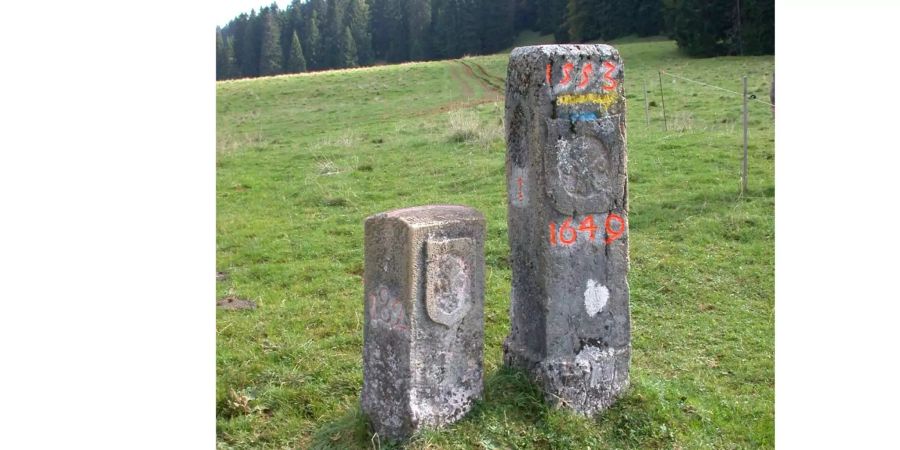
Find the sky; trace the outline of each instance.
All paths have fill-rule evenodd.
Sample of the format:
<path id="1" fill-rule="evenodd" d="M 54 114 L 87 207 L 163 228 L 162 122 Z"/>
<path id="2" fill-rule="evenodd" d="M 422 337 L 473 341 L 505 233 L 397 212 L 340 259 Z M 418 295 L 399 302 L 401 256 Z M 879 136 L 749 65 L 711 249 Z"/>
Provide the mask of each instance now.
<path id="1" fill-rule="evenodd" d="M 273 0 L 221 0 L 211 3 L 214 16 L 215 25 L 223 27 L 231 20 L 242 13 L 249 13 L 253 8 L 258 12 L 261 7 L 271 5 Z M 292 2 L 290 0 L 274 0 L 282 11 Z"/>

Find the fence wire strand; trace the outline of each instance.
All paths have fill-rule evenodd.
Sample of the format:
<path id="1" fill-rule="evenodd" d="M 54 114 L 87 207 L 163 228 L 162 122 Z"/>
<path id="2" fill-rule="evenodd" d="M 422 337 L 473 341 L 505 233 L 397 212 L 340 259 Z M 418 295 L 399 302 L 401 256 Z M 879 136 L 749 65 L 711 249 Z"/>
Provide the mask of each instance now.
<path id="1" fill-rule="evenodd" d="M 734 94 L 740 96 L 744 95 L 742 93 L 730 90 L 717 86 L 706 83 L 699 81 L 672 74 L 662 70 L 659 72 L 671 77 L 683 80 L 716 89 Z M 757 98 L 753 97 L 754 98 L 748 97 L 748 99 L 754 101 L 770 106 L 774 106 L 772 103 L 766 102 Z"/>

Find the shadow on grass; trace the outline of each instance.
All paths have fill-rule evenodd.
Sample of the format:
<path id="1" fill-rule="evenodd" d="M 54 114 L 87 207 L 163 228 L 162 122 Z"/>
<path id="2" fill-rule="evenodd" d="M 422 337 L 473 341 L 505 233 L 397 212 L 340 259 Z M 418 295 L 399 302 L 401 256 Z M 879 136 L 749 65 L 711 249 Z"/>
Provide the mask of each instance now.
<path id="1" fill-rule="evenodd" d="M 352 449 L 373 448 L 388 449 L 404 447 L 436 440 L 443 441 L 447 438 L 446 434 L 456 432 L 459 428 L 478 429 L 487 417 L 502 416 L 511 425 L 530 426 L 541 420 L 546 409 L 543 405 L 539 388 L 528 380 L 523 373 L 513 369 L 501 368 L 485 378 L 484 396 L 464 418 L 450 427 L 440 430 L 428 430 L 414 436 L 405 443 L 393 442 L 374 436 L 374 432 L 369 425 L 367 419 L 358 406 L 348 411 L 341 418 L 325 424 L 314 433 L 311 449 Z"/>
<path id="2" fill-rule="evenodd" d="M 635 385 L 611 408 L 595 419 L 581 417 L 567 411 L 552 408 L 544 403 L 540 388 L 528 380 L 524 373 L 506 367 L 486 376 L 484 397 L 462 420 L 444 429 L 422 431 L 404 443 L 387 441 L 374 435 L 358 406 L 348 411 L 340 418 L 324 425 L 314 433 L 311 449 L 372 449 L 485 447 L 512 448 L 629 448 L 668 448 L 674 443 L 674 432 L 680 422 L 677 410 L 663 400 L 659 393 L 642 384 Z"/>
<path id="3" fill-rule="evenodd" d="M 344 414 L 341 418 L 325 424 L 314 433 L 310 449 L 331 449 L 344 448 L 348 449 L 365 448 L 379 448 L 378 442 L 372 440 L 372 433 L 365 417 L 357 406 Z M 390 448 L 382 445 L 380 448 Z"/>

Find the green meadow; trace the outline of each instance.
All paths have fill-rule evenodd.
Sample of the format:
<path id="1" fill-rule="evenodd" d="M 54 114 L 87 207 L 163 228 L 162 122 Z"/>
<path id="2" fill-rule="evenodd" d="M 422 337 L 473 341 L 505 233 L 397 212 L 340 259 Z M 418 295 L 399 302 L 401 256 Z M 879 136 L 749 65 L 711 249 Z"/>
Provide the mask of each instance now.
<path id="1" fill-rule="evenodd" d="M 363 220 L 370 215 L 396 208 L 436 203 L 466 204 L 481 210 L 487 219 L 485 314 L 485 397 L 465 419 L 445 429 L 424 432 L 401 446 L 409 448 L 594 448 L 769 448 L 774 446 L 774 123 L 769 106 L 750 101 L 749 191 L 741 196 L 742 125 L 740 95 L 662 75 L 667 131 L 664 127 L 659 70 L 738 92 L 746 74 L 751 95 L 768 102 L 773 56 L 693 59 L 681 55 L 671 40 L 641 39 L 615 42 L 624 60 L 628 110 L 630 275 L 633 347 L 630 390 L 613 408 L 593 420 L 544 406 L 540 392 L 519 373 L 502 367 L 502 342 L 507 334 L 510 279 L 504 167 L 503 94 L 508 54 L 216 83 L 217 137 L 217 299 L 231 296 L 256 302 L 254 310 L 217 310 L 216 387 L 217 441 L 220 448 L 401 448 L 372 434 L 358 408 L 362 384 L 363 308 Z M 645 112 L 645 84 L 650 124 Z"/>

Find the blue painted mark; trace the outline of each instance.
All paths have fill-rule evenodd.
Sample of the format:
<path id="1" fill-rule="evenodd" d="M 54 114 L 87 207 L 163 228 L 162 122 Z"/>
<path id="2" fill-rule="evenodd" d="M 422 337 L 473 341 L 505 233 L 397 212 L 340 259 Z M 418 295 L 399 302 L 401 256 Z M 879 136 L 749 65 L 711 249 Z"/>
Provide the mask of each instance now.
<path id="1" fill-rule="evenodd" d="M 580 113 L 575 113 L 570 115 L 570 119 L 572 123 L 579 121 L 596 121 L 597 117 L 596 113 L 592 112 L 584 112 Z"/>

